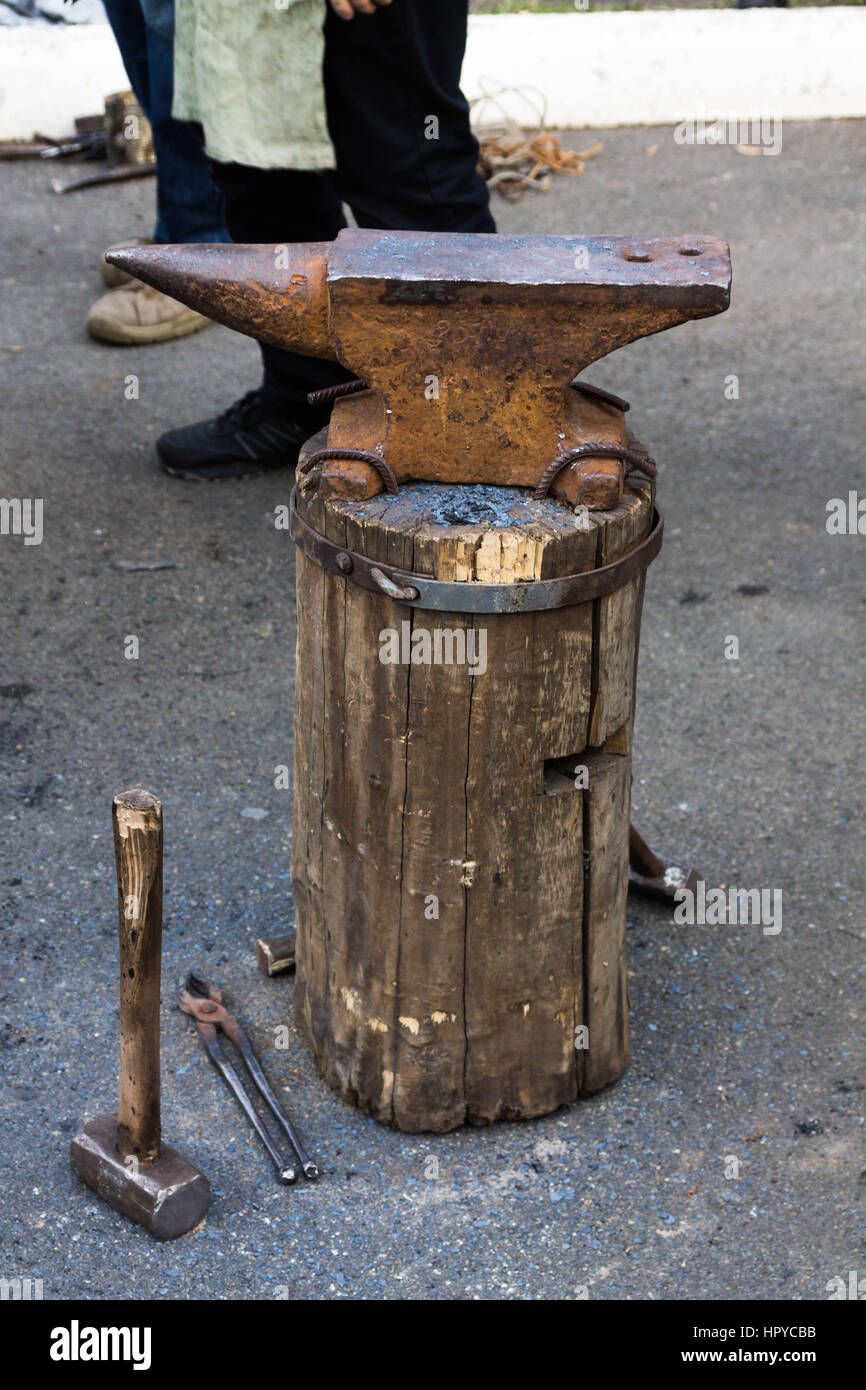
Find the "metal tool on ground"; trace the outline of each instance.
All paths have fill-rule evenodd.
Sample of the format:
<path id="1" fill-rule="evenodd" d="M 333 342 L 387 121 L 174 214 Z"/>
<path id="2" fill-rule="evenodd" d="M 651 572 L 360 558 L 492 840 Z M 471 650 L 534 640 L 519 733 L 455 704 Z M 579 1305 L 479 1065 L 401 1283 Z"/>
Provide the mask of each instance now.
<path id="1" fill-rule="evenodd" d="M 123 165 L 106 169 L 97 173 L 65 181 L 57 179 L 52 179 L 52 189 L 57 194 L 64 194 L 75 190 L 102 184 L 154 176 L 157 172 L 156 165 Z"/>
<path id="2" fill-rule="evenodd" d="M 180 1009 L 194 1018 L 210 1058 L 232 1091 L 271 1156 L 282 1182 L 292 1184 L 297 1176 L 294 1166 L 286 1163 L 256 1111 L 247 1092 L 234 1069 L 222 1054 L 218 1037 L 220 1031 L 230 1040 L 239 1052 L 256 1087 L 296 1153 L 305 1177 L 311 1181 L 319 1177 L 319 1168 L 307 1155 L 292 1123 L 281 1107 L 240 1024 L 222 1003 L 221 991 L 190 971 L 179 993 L 178 1001 Z"/>
<path id="3" fill-rule="evenodd" d="M 39 150 L 39 157 L 43 159 L 66 159 L 78 157 L 86 161 L 106 159 L 106 143 L 104 130 L 84 132 L 71 139 L 66 139 L 45 146 Z"/>
<path id="4" fill-rule="evenodd" d="M 547 477 L 553 494 L 590 508 L 609 509 L 621 500 L 630 444 L 622 408 L 571 383 L 577 373 L 614 349 L 682 322 L 722 312 L 729 303 L 730 263 L 727 245 L 709 236 L 603 237 L 523 236 L 344 229 L 335 241 L 272 246 L 200 245 L 119 249 L 108 254 L 108 261 L 215 320 L 273 345 L 342 363 L 361 383 L 334 401 L 326 439 L 305 462 L 304 487 L 329 496 L 363 499 L 412 479 L 448 483 L 485 483 L 535 488 Z"/>
<path id="5" fill-rule="evenodd" d="M 161 802 L 147 791 L 135 789 L 117 794 L 112 805 L 117 873 L 120 950 L 120 1081 L 118 1114 L 102 1115 L 85 1124 L 70 1144 L 71 1163 L 88 1185 L 112 1207 L 143 1225 L 159 1240 L 172 1239 L 195 1227 L 205 1215 L 211 1195 L 207 1178 L 161 1139 L 159 1018 L 161 959 L 163 841 Z"/>
<path id="6" fill-rule="evenodd" d="M 254 942 L 256 960 L 260 970 L 270 977 L 295 968 L 296 954 L 296 931 L 293 930 L 282 938 L 257 938 Z"/>
<path id="7" fill-rule="evenodd" d="M 662 856 L 653 851 L 632 824 L 629 831 L 629 890 L 669 904 L 675 903 L 677 892 L 684 889 L 696 893 L 698 878 L 696 870 Z"/>
<path id="8" fill-rule="evenodd" d="M 36 131 L 31 140 L 0 142 L 0 160 L 28 158 L 64 158 L 79 157 L 85 160 L 106 158 L 106 140 L 102 115 L 75 118 L 75 135 L 57 138 Z"/>

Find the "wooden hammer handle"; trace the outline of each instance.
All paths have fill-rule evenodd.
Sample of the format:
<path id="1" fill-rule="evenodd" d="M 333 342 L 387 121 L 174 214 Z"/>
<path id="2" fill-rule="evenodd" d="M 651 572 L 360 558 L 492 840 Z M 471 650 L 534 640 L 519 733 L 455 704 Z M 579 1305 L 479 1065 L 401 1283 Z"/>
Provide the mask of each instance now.
<path id="1" fill-rule="evenodd" d="M 160 1039 L 159 1030 L 162 917 L 163 839 L 161 802 L 147 791 L 136 789 L 117 794 L 112 805 L 118 892 L 120 980 L 120 1076 L 118 1118 L 118 1149 L 123 1156 L 133 1155 L 144 1164 L 157 1160 L 160 1142 Z"/>

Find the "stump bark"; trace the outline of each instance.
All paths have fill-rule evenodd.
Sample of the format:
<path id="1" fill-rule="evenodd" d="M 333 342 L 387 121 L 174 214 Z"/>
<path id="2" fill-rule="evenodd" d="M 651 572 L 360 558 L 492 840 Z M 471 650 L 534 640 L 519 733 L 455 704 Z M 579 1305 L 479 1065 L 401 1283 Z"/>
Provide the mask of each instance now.
<path id="1" fill-rule="evenodd" d="M 296 550 L 298 626 L 292 878 L 297 916 L 296 1011 L 325 1080 L 364 1112 L 410 1132 L 540 1115 L 616 1081 L 629 1061 L 625 939 L 631 751 L 637 642 L 645 575 L 596 602 L 533 613 L 477 615 L 416 610 L 327 571 Z M 308 524 L 345 549 L 438 579 L 505 583 L 570 574 L 606 564 L 634 547 L 651 529 L 650 485 L 630 480 L 619 508 L 578 521 L 570 508 L 552 498 L 537 502 L 520 489 L 414 484 L 360 503 L 298 496 L 299 511 Z M 474 644 L 478 674 L 466 664 L 382 661 L 383 632 L 405 635 L 409 650 L 424 656 L 423 628 L 434 652 L 437 629 Z M 483 635 L 487 670 L 479 670 Z"/>

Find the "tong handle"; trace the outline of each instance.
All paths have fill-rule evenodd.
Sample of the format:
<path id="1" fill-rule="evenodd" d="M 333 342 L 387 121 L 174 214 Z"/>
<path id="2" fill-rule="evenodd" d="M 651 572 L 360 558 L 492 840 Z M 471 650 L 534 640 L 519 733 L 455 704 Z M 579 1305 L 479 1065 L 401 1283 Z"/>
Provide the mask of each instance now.
<path id="1" fill-rule="evenodd" d="M 214 1025 L 199 1022 L 199 1030 L 212 1061 L 235 1096 L 244 1112 L 270 1155 L 281 1181 L 287 1185 L 296 1182 L 297 1174 L 293 1166 L 285 1163 L 254 1107 L 243 1085 L 234 1069 L 221 1055 Z"/>
<path id="2" fill-rule="evenodd" d="M 295 1150 L 307 1180 L 315 1180 L 319 1175 L 318 1166 L 309 1159 L 291 1122 L 281 1108 L 278 1100 L 273 1091 L 243 1030 L 237 1025 L 230 1035 L 232 1040 L 238 1048 L 254 1082 Z"/>

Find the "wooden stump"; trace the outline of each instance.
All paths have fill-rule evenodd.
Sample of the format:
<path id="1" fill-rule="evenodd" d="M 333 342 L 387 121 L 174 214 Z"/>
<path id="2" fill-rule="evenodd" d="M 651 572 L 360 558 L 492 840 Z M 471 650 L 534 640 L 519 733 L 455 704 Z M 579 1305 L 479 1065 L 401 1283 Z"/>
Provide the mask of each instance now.
<path id="1" fill-rule="evenodd" d="M 494 616 L 415 610 L 325 570 L 296 549 L 298 626 L 292 879 L 297 913 L 296 1010 L 324 1077 L 339 1093 L 379 1120 L 413 1132 L 540 1115 L 617 1080 L 628 1063 L 628 993 L 625 948 L 631 737 L 643 574 L 608 597 L 572 607 Z M 568 506 L 515 489 L 414 484 L 360 503 L 299 497 L 298 510 L 309 525 L 348 550 L 438 579 L 505 583 L 590 570 L 628 551 L 650 531 L 652 503 L 648 484 L 627 485 L 620 508 L 579 521 Z M 453 663 L 382 661 L 390 629 L 422 658 L 427 630 L 434 653 L 436 629 L 462 635 L 479 668 Z"/>

